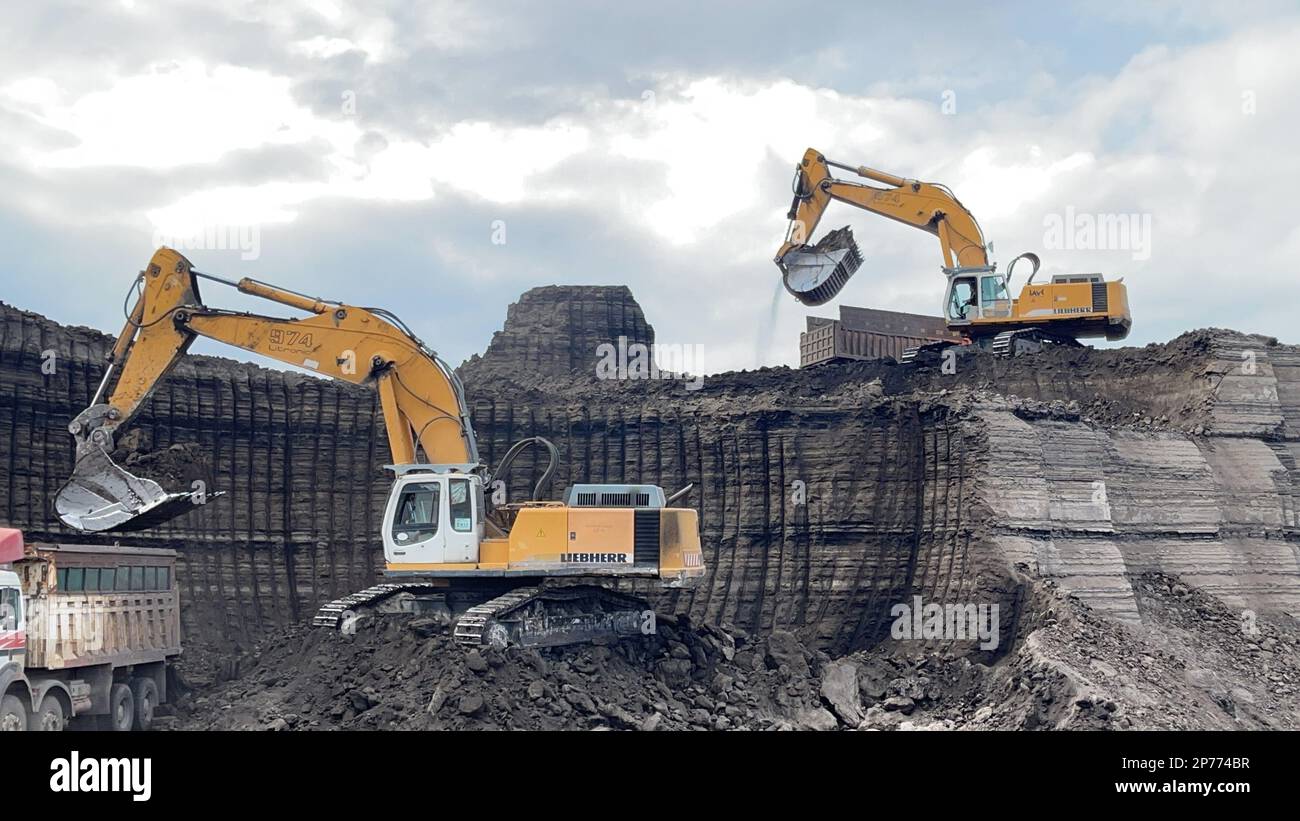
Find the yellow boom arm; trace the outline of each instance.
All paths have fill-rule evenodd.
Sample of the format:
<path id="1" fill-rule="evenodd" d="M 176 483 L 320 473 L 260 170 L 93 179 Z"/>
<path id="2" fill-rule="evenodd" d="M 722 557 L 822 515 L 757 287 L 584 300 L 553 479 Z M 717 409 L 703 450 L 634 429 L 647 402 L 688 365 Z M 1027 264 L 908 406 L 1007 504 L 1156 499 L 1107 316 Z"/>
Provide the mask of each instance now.
<path id="1" fill-rule="evenodd" d="M 945 186 L 903 178 L 863 166 L 854 167 L 828 160 L 817 150 L 808 148 L 797 170 L 794 201 L 787 217 L 791 220 L 786 240 L 777 253 L 776 260 L 780 264 L 788 253 L 807 244 L 830 201 L 837 200 L 924 230 L 939 237 L 945 269 L 988 266 L 984 237 L 974 217 Z M 829 173 L 832 166 L 886 186 L 880 187 L 837 179 Z"/>
<path id="2" fill-rule="evenodd" d="M 194 271 L 189 261 L 176 251 L 162 247 L 139 277 L 141 293 L 110 355 L 109 368 L 91 407 L 77 417 L 70 428 L 78 440 L 78 458 L 84 449 L 95 446 L 110 450 L 114 431 L 131 420 L 153 389 L 198 337 L 205 337 L 351 383 L 374 383 L 379 391 L 393 464 L 414 464 L 422 461 L 473 468 L 479 464 L 477 448 L 459 380 L 448 365 L 403 327 L 398 319 L 382 310 L 362 308 L 308 297 L 247 278 L 232 283 Z M 250 294 L 310 313 L 303 319 L 285 319 L 214 309 L 202 304 L 197 281 L 202 277 L 222 282 Z"/>

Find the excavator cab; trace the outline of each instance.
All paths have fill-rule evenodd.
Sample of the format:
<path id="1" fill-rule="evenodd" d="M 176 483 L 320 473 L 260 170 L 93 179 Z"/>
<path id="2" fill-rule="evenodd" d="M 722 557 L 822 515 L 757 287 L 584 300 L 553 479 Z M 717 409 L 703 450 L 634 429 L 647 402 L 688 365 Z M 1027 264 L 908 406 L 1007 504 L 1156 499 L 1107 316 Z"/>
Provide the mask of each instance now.
<path id="1" fill-rule="evenodd" d="M 971 269 L 959 269 L 949 273 L 948 293 L 945 300 L 948 325 L 966 325 L 975 320 L 1011 317 L 1013 304 L 1008 288 L 1007 276 L 996 272 L 992 267 Z"/>
<path id="2" fill-rule="evenodd" d="M 456 471 L 440 472 L 438 466 L 418 465 L 394 469 L 403 470 L 393 485 L 385 512 L 384 547 L 385 559 L 388 564 L 473 564 L 479 561 L 479 547 L 484 531 L 484 499 L 482 479 L 479 475 Z"/>

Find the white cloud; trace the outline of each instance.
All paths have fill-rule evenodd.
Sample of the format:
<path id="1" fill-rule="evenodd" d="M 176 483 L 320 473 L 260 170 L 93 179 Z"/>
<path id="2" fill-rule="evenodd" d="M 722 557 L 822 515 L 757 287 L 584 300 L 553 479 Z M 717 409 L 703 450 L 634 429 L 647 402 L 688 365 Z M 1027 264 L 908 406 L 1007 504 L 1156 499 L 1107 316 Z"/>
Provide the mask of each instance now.
<path id="1" fill-rule="evenodd" d="M 529 198 L 529 179 L 551 169 L 564 160 L 587 150 L 590 136 L 586 127 L 560 120 L 537 127 L 498 126 L 488 122 L 467 122 L 456 124 L 447 135 L 433 142 L 426 151 L 418 152 L 420 164 L 432 178 L 470 194 L 498 203 L 515 203 Z M 535 199 L 554 201 L 557 191 L 540 190 L 535 193 Z"/>
<path id="2" fill-rule="evenodd" d="M 232 152 L 276 146 L 301 147 L 320 159 L 320 179 L 276 178 L 245 184 L 211 184 L 120 216 L 180 236 L 210 224 L 292 223 L 319 200 L 423 202 L 451 193 L 510 210 L 513 223 L 556 210 L 577 223 L 642 238 L 657 250 L 668 274 L 631 261 L 605 280 L 630 284 L 664 339 L 709 345 L 711 369 L 756 365 L 748 328 L 775 322 L 773 351 L 787 364 L 797 359 L 794 342 L 807 314 L 833 315 L 835 306 L 809 311 L 784 298 L 770 318 L 777 271 L 770 258 L 782 239 L 792 166 L 810 144 L 839 160 L 948 184 L 978 217 L 1004 263 L 1023 249 L 1041 253 L 1048 270 L 1099 270 L 1128 277 L 1137 335 L 1198 325 L 1231 325 L 1283 335 L 1283 309 L 1263 295 L 1286 287 L 1298 240 L 1293 216 L 1283 207 L 1300 175 L 1291 144 L 1300 116 L 1290 85 L 1300 73 L 1300 28 L 1280 22 L 1187 47 L 1146 48 L 1116 73 L 1069 80 L 1037 70 L 1030 79 L 1038 95 L 981 107 L 975 82 L 961 92 L 958 115 L 946 116 L 925 82 L 881 81 L 854 95 L 797 81 L 669 71 L 656 75 L 650 97 L 628 100 L 588 88 L 561 114 L 507 122 L 478 114 L 412 139 L 414 118 L 402 133 L 342 115 L 320 114 L 294 98 L 301 58 L 280 72 L 187 60 L 127 76 L 105 76 L 98 90 L 74 93 L 38 71 L 0 86 L 0 114 L 11 113 L 71 135 L 71 146 L 0 140 L 34 174 L 132 167 L 166 171 L 204 163 L 220 167 Z M 401 66 L 407 49 L 428 47 L 443 53 L 493 53 L 510 26 L 455 6 L 428 10 L 412 37 L 401 37 L 393 22 L 323 0 L 307 11 L 239 6 L 238 15 L 268 17 L 290 52 L 315 61 L 362 50 L 368 63 Z M 851 223 L 868 259 L 840 302 L 934 313 L 942 290 L 937 239 L 838 204 L 828 214 L 821 229 Z M 1081 212 L 1151 214 L 1155 225 L 1152 257 L 1141 261 L 1123 253 L 1042 250 L 1044 215 L 1070 207 Z M 432 257 L 487 276 L 506 277 L 463 237 L 441 234 L 427 243 Z M 581 248 L 563 246 L 536 268 L 562 277 Z M 818 65 L 853 64 L 832 44 L 815 52 Z M 313 18 L 311 33 L 290 26 L 302 12 Z M 509 90 L 524 99 L 548 95 L 541 87 Z M 547 284 L 513 271 L 510 285 Z M 1249 293 L 1230 288 L 1246 268 Z"/>
<path id="3" fill-rule="evenodd" d="M 1046 158 L 1036 145 L 1018 146 L 1011 144 L 999 149 L 989 146 L 978 147 L 964 157 L 959 168 L 960 180 L 954 180 L 951 186 L 960 188 L 972 208 L 978 207 L 977 216 L 986 221 L 1000 219 L 1014 214 L 1026 204 L 1042 197 L 1059 183 L 1058 177 L 1069 172 L 1080 171 L 1084 173 L 1095 164 L 1095 158 L 1089 153 L 1079 152 L 1055 159 Z"/>
<path id="4" fill-rule="evenodd" d="M 45 150 L 38 146 L 28 146 L 23 154 L 36 169 L 129 166 L 164 169 L 190 163 L 214 162 L 232 150 L 297 143 L 317 136 L 338 140 L 356 132 L 355 126 L 322 121 L 291 99 L 289 78 L 231 65 L 209 68 L 195 59 L 179 63 L 158 64 L 146 73 L 117 79 L 109 87 L 66 101 L 45 77 L 23 78 L 0 89 L 0 101 L 9 99 L 22 103 L 21 109 L 46 126 L 66 132 L 78 142 L 74 147 Z"/>
<path id="5" fill-rule="evenodd" d="M 319 35 L 312 38 L 296 41 L 291 48 L 296 52 L 316 59 L 327 59 L 354 50 L 360 50 L 359 46 L 351 40 L 340 37 L 328 37 Z"/>
<path id="6" fill-rule="evenodd" d="M 197 163 L 216 163 L 233 151 L 274 146 L 324 144 L 327 177 L 317 182 L 274 182 L 249 186 L 225 185 L 194 191 L 146 212 L 154 228 L 170 234 L 191 234 L 207 225 L 292 221 L 303 202 L 328 197 L 411 201 L 432 198 L 441 184 L 493 202 L 510 203 L 524 199 L 531 179 L 588 146 L 586 129 L 563 121 L 535 127 L 500 127 L 488 122 L 461 122 L 427 144 L 394 139 L 377 151 L 360 151 L 361 128 L 349 118 L 322 118 L 292 99 L 290 78 L 233 66 L 208 68 L 196 61 L 153 66 L 149 72 L 120 79 L 105 88 L 68 101 L 55 83 L 39 76 L 19 79 L 0 89 L 0 103 L 70 137 L 73 147 L 26 146 L 21 154 L 33 171 L 128 166 L 164 170 Z"/>

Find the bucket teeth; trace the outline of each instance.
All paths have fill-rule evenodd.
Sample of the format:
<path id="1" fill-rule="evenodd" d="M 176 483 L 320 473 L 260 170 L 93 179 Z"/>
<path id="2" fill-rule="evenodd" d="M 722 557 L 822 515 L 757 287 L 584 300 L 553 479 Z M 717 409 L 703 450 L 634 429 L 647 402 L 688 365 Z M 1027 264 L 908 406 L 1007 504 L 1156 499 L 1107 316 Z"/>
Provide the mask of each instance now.
<path id="1" fill-rule="evenodd" d="M 835 297 L 861 265 L 863 258 L 848 225 L 829 234 L 814 246 L 804 245 L 793 249 L 785 254 L 780 261 L 785 288 L 803 304 L 811 306 L 821 305 Z"/>
<path id="2" fill-rule="evenodd" d="M 149 528 L 192 510 L 194 503 L 190 493 L 169 493 L 153 480 L 136 476 L 119 466 L 100 448 L 91 446 L 78 460 L 71 477 L 60 489 L 55 500 L 56 511 L 63 523 L 76 530 L 90 532 L 139 530 Z"/>

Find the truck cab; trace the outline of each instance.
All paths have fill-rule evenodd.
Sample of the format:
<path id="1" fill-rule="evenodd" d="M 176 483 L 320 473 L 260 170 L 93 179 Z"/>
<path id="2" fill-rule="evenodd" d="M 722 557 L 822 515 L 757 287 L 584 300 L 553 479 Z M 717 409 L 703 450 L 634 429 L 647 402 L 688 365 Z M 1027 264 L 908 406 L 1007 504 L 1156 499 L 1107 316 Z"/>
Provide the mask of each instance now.
<path id="1" fill-rule="evenodd" d="M 21 650 L 25 647 L 24 634 L 24 614 L 19 577 L 13 571 L 0 569 L 0 660 L 7 661 L 16 656 L 21 657 Z"/>
<path id="2" fill-rule="evenodd" d="M 102 729 L 118 731 L 150 729 L 156 708 L 168 701 L 167 668 L 180 653 L 179 591 L 175 577 L 175 551 L 134 547 L 57 544 L 26 544 L 18 530 L 0 528 L 0 730 L 62 730 L 71 720 L 94 722 Z"/>
<path id="3" fill-rule="evenodd" d="M 25 651 L 25 630 L 24 611 L 18 577 L 14 572 L 0 569 L 0 693 L 6 692 L 5 682 L 16 680 L 22 676 Z M 8 704 L 0 708 L 0 731 L 24 729 L 25 724 L 15 711 L 20 708 L 26 711 L 26 705 L 21 703 L 21 699 L 16 696 Z"/>
<path id="4" fill-rule="evenodd" d="M 30 700 L 30 692 L 27 686 L 24 668 L 26 649 L 26 617 L 19 575 L 11 569 L 14 562 L 22 558 L 23 544 L 20 532 L 0 530 L 0 731 L 26 730 Z"/>

